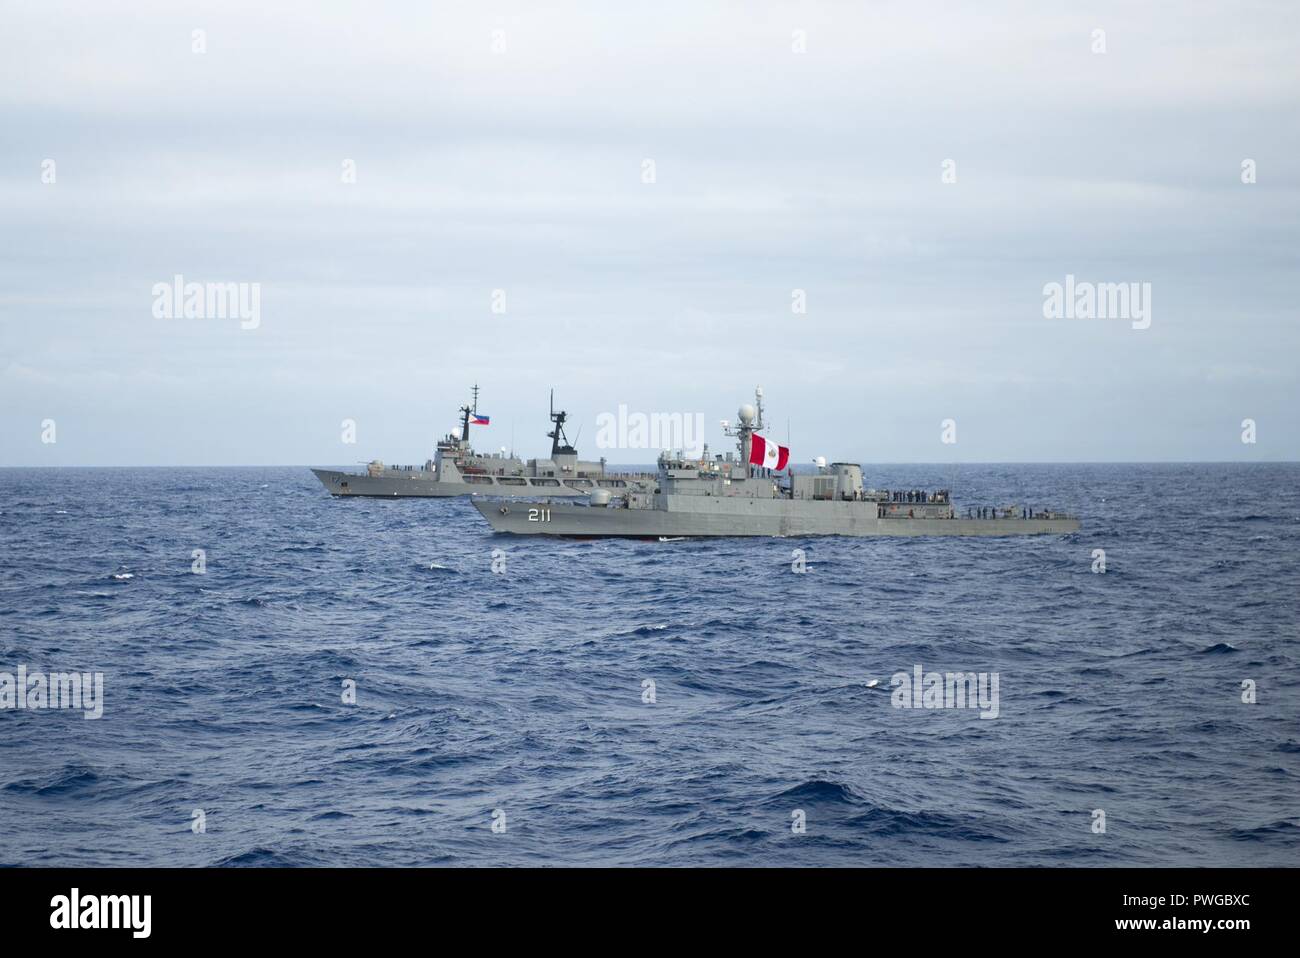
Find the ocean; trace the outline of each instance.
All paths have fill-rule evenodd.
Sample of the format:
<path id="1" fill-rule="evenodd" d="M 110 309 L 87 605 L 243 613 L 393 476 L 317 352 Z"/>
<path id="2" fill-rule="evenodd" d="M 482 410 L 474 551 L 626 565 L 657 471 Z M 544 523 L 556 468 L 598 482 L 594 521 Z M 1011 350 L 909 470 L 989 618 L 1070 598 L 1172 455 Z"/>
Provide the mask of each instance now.
<path id="1" fill-rule="evenodd" d="M 1300 464 L 1008 465 L 867 467 L 870 486 L 951 488 L 958 507 L 1012 503 L 1076 511 L 1085 523 L 1079 535 L 1016 539 L 792 539 L 645 541 L 558 541 L 494 536 L 467 500 L 331 500 L 306 468 L 0 469 L 0 673 L 102 672 L 101 718 L 77 709 L 7 708 L 0 713 L 0 865 L 334 865 L 1255 866 L 1300 864 L 1300 651 Z M 894 677 L 931 672 L 997 677 L 997 707 L 903 708 Z M 792 572 L 794 550 L 804 550 L 806 573 Z"/>

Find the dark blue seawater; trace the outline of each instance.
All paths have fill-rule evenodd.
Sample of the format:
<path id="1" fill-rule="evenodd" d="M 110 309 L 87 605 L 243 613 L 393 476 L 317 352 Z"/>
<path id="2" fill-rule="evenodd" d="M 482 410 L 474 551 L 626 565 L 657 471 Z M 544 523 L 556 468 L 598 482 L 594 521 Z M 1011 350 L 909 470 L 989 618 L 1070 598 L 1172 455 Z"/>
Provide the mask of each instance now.
<path id="1" fill-rule="evenodd" d="M 1083 515 L 1084 532 L 1067 538 L 554 542 L 493 536 L 467 501 L 331 501 L 305 468 L 0 470 L 0 669 L 105 672 L 104 717 L 94 722 L 73 711 L 0 711 L 0 863 L 57 865 L 311 865 L 732 864 L 755 865 L 1295 865 L 1300 863 L 1298 629 L 1300 606 L 1300 465 L 889 466 L 867 470 L 873 485 L 952 486 L 960 505 L 1010 502 L 1062 506 Z M 975 711 L 894 709 L 889 678 L 920 663 L 926 670 L 999 672 L 999 717 L 983 721 Z M 791 549 L 807 550 L 809 573 L 791 573 Z M 207 573 L 191 573 L 192 549 L 207 549 Z M 1256 682 L 1258 703 L 1242 704 L 1242 680 Z M 357 681 L 357 704 L 341 702 L 344 679 Z M 1105 810 L 1106 834 L 1092 833 L 1092 809 Z M 1091 572 L 1095 548 L 1106 549 L 1106 574 Z M 506 551 L 506 572 L 491 572 L 493 548 Z M 657 703 L 642 704 L 644 679 L 655 681 Z M 807 833 L 791 833 L 794 810 L 805 811 Z M 205 812 L 206 833 L 191 832 L 192 810 Z M 505 811 L 506 833 L 491 831 L 493 810 Z"/>

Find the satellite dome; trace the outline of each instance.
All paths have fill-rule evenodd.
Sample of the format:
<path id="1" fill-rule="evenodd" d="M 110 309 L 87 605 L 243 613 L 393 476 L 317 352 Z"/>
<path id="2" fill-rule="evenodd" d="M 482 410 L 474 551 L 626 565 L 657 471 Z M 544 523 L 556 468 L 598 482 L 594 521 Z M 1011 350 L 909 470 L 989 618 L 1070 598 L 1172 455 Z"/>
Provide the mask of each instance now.
<path id="1" fill-rule="evenodd" d="M 755 407 L 751 404 L 742 404 L 737 412 L 737 416 L 740 422 L 744 425 L 749 425 L 754 421 L 756 414 Z"/>

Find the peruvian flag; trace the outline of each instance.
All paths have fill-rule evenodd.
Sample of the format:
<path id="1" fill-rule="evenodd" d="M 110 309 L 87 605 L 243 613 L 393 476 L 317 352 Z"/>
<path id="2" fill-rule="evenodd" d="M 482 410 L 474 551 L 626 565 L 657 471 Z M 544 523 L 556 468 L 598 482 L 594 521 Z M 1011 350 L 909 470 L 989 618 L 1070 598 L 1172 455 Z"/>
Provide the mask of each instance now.
<path id="1" fill-rule="evenodd" d="M 785 469 L 789 458 L 789 448 L 779 445 L 754 433 L 751 439 L 751 447 L 749 459 L 750 464 L 779 471 Z"/>

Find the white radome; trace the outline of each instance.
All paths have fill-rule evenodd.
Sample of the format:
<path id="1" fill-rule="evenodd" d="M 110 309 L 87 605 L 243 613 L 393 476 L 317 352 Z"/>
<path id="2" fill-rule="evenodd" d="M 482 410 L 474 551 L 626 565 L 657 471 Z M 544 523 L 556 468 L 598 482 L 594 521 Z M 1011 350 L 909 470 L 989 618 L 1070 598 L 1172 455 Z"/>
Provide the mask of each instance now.
<path id="1" fill-rule="evenodd" d="M 742 404 L 737 412 L 737 416 L 740 422 L 745 425 L 749 425 L 754 421 L 756 414 L 756 410 L 753 404 Z"/>

